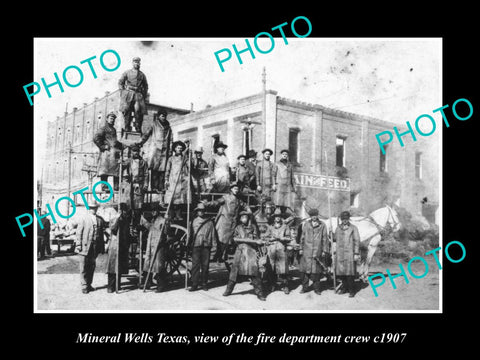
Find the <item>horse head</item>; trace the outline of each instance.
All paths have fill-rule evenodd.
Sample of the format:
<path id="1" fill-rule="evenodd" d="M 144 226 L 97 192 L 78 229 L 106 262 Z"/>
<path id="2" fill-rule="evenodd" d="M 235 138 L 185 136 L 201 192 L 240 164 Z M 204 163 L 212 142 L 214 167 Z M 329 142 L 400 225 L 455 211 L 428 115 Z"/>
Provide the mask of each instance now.
<path id="1" fill-rule="evenodd" d="M 389 214 L 387 220 L 387 222 L 390 226 L 391 227 L 393 232 L 398 232 L 400 229 L 401 225 L 397 212 L 393 208 L 386 204 L 385 206 L 388 210 Z"/>

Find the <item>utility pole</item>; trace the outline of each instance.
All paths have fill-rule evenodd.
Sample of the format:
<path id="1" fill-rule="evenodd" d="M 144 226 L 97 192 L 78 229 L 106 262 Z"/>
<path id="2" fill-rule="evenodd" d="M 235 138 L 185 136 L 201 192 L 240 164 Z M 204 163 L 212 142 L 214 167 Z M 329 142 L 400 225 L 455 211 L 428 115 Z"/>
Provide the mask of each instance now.
<path id="1" fill-rule="evenodd" d="M 67 196 L 70 197 L 71 187 L 71 175 L 72 177 L 71 170 L 71 161 L 72 153 L 73 153 L 71 141 L 69 141 L 68 144 L 68 183 Z M 70 208 L 71 207 L 67 206 L 67 218 L 70 214 Z"/>
<path id="2" fill-rule="evenodd" d="M 262 76 L 262 122 L 265 126 L 266 120 L 266 69 L 267 68 L 263 67 Z"/>

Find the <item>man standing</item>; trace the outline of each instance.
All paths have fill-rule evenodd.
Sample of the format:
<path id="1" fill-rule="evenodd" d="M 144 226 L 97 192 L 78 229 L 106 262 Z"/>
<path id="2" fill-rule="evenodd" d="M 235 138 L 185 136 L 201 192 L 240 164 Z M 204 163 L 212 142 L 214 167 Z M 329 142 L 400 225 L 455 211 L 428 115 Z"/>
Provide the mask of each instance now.
<path id="1" fill-rule="evenodd" d="M 323 260 L 329 251 L 329 241 L 325 224 L 318 218 L 318 209 L 311 209 L 308 213 L 310 217 L 303 225 L 300 243 L 300 253 L 302 256 L 300 260 L 299 269 L 301 274 L 302 288 L 301 293 L 305 293 L 308 289 L 309 279 L 313 280 L 313 287 L 316 294 L 320 295 L 320 281 L 321 275 L 325 269 L 323 269 Z"/>
<path id="2" fill-rule="evenodd" d="M 117 249 L 119 254 L 119 274 L 118 278 L 119 282 L 119 290 L 120 288 L 120 276 L 123 274 L 128 274 L 129 270 L 129 258 L 130 236 L 130 217 L 128 213 L 127 203 L 120 203 L 119 215 L 110 221 L 111 236 L 110 243 L 108 250 L 107 272 L 108 276 L 107 292 L 111 293 L 115 292 L 116 288 L 117 275 L 116 271 Z"/>
<path id="3" fill-rule="evenodd" d="M 274 221 L 273 225 L 269 225 L 264 238 L 270 241 L 270 243 L 267 247 L 271 267 L 273 272 L 271 280 L 272 291 L 275 291 L 276 285 L 278 280 L 281 279 L 281 289 L 285 294 L 289 294 L 288 277 L 288 260 L 286 252 L 286 243 L 290 242 L 290 231 L 288 226 L 283 223 L 283 216 L 279 208 L 277 208 L 274 213 Z"/>
<path id="4" fill-rule="evenodd" d="M 183 220 L 181 212 L 183 205 L 191 201 L 188 197 L 188 185 L 189 169 L 187 168 L 191 165 L 184 161 L 183 153 L 186 147 L 186 145 L 181 141 L 177 141 L 173 143 L 174 154 L 168 159 L 165 175 L 166 178 L 165 185 L 166 192 L 165 197 L 165 202 L 168 203 L 172 200 L 172 207 L 175 214 L 175 218 L 180 221 Z M 178 184 L 175 186 L 178 178 Z"/>
<path id="5" fill-rule="evenodd" d="M 140 148 L 136 145 L 131 146 L 131 156 L 126 163 L 125 171 L 127 180 L 130 186 L 128 194 L 126 194 L 126 204 L 136 211 L 138 216 L 138 210 L 142 208 L 145 193 L 148 187 L 148 165 L 142 158 L 140 154 Z"/>
<path id="6" fill-rule="evenodd" d="M 120 152 L 123 148 L 123 145 L 117 139 L 117 133 L 114 125 L 116 116 L 112 111 L 107 115 L 106 124 L 98 129 L 94 136 L 93 141 L 100 151 L 100 154 L 98 163 L 97 176 L 99 176 L 102 181 L 108 181 L 108 176 L 113 176 L 114 180 L 114 191 L 118 190 L 119 174 L 119 166 Z M 102 184 L 102 190 L 106 192 L 109 189 L 107 185 Z"/>
<path id="7" fill-rule="evenodd" d="M 247 165 L 246 160 L 246 155 L 239 155 L 237 158 L 238 160 L 236 172 L 236 180 L 240 188 L 240 191 L 248 193 L 250 189 L 250 185 L 253 180 L 255 176 L 255 172 L 252 168 Z"/>
<path id="8" fill-rule="evenodd" d="M 83 216 L 79 221 L 76 232 L 77 240 L 77 247 L 80 257 L 80 273 L 82 293 L 86 294 L 91 291 L 96 290 L 91 286 L 93 279 L 94 272 L 96 265 L 96 258 L 99 253 L 102 253 L 102 249 L 104 248 L 104 238 L 105 222 L 101 216 L 97 216 L 98 204 L 93 202 L 87 204 L 88 213 Z"/>
<path id="9" fill-rule="evenodd" d="M 167 112 L 164 110 L 159 110 L 154 118 L 152 125 L 142 136 L 142 140 L 135 144 L 141 147 L 151 137 L 149 149 L 146 151 L 149 171 L 151 169 L 151 185 L 152 191 L 159 193 L 164 190 L 165 172 L 166 165 L 172 140 L 172 131 L 169 123 L 167 120 Z"/>
<path id="10" fill-rule="evenodd" d="M 203 193 L 207 191 L 206 181 L 205 180 L 208 176 L 208 164 L 202 157 L 203 151 L 200 147 L 200 149 L 194 151 L 195 158 L 193 159 L 192 164 L 191 174 L 193 178 L 193 182 L 195 190 L 198 194 Z"/>
<path id="11" fill-rule="evenodd" d="M 257 163 L 256 171 L 257 189 L 260 197 L 271 197 L 271 193 L 276 190 L 275 179 L 276 166 L 270 160 L 271 155 L 274 154 L 272 150 L 267 148 L 262 151 L 263 155 L 263 159 Z"/>
<path id="12" fill-rule="evenodd" d="M 217 249 L 214 258 L 214 260 L 218 261 L 227 259 L 227 255 L 226 250 L 229 245 L 233 244 L 233 235 L 238 217 L 241 210 L 244 210 L 251 213 L 251 211 L 247 204 L 238 197 L 239 191 L 239 187 L 237 183 L 234 182 L 230 184 L 230 194 L 227 194 L 216 200 L 208 202 L 204 202 L 205 206 L 221 206 L 216 217 L 216 227 L 218 238 Z"/>
<path id="13" fill-rule="evenodd" d="M 234 234 L 234 240 L 238 245 L 236 249 L 227 287 L 223 295 L 223 296 L 227 296 L 231 295 L 239 276 L 244 276 L 250 278 L 251 281 L 258 299 L 264 301 L 266 300 L 263 292 L 262 283 L 259 266 L 257 258 L 257 247 L 261 244 L 258 242 L 259 236 L 259 231 L 250 221 L 252 214 L 243 210 L 240 214 L 240 224 L 235 227 Z"/>
<path id="14" fill-rule="evenodd" d="M 230 169 L 229 160 L 224 151 L 227 147 L 227 145 L 220 141 L 216 146 L 215 153 L 212 157 L 209 164 L 209 171 L 211 179 L 212 189 L 211 191 L 214 193 L 225 193 L 228 191 L 230 183 Z"/>
<path id="15" fill-rule="evenodd" d="M 358 228 L 349 222 L 350 214 L 348 211 L 343 211 L 340 216 L 341 223 L 337 228 L 334 235 L 334 240 L 336 243 L 336 275 L 342 278 L 342 281 L 344 285 L 341 294 L 349 292 L 349 297 L 354 297 L 355 293 L 354 284 L 354 279 L 356 275 L 356 263 L 360 261 L 360 255 L 359 251 L 360 239 Z"/>
<path id="16" fill-rule="evenodd" d="M 157 285 L 156 292 L 159 293 L 164 291 L 167 285 L 166 258 L 166 237 L 167 231 L 163 227 L 168 225 L 166 219 L 161 216 L 159 203 L 152 203 L 152 218 L 151 223 L 142 217 L 140 225 L 148 230 L 148 234 L 143 272 L 143 280 L 147 283 L 145 288 L 148 288 L 152 285 L 151 276 L 147 279 L 146 277 L 151 265 L 152 267 L 151 275 L 153 272 Z M 158 250 L 156 254 L 154 253 L 158 245 Z"/>
<path id="17" fill-rule="evenodd" d="M 119 111 L 123 114 L 125 121 L 124 126 L 124 130 L 131 131 L 131 114 L 133 110 L 135 114 L 136 131 L 142 133 L 142 128 L 143 116 L 148 114 L 145 102 L 148 92 L 148 85 L 146 77 L 144 73 L 140 71 L 140 63 L 141 59 L 135 56 L 132 60 L 132 68 L 124 72 L 118 82 L 119 88 L 121 90 L 120 99 L 120 106 Z"/>
<path id="18" fill-rule="evenodd" d="M 208 290 L 207 285 L 210 256 L 210 252 L 214 239 L 216 239 L 216 233 L 214 221 L 210 218 L 205 218 L 205 205 L 201 202 L 194 210 L 197 215 L 193 221 L 192 221 L 190 233 L 193 239 L 192 244 L 193 249 L 192 254 L 192 268 L 191 272 L 192 282 L 192 286 L 188 291 L 196 291 L 200 286 L 204 291 Z"/>
<path id="19" fill-rule="evenodd" d="M 276 165 L 276 170 L 274 174 L 274 182 L 276 186 L 276 190 L 274 196 L 274 202 L 281 210 L 283 214 L 287 208 L 294 208 L 295 193 L 295 189 L 293 173 L 293 167 L 288 158 L 289 154 L 288 150 L 281 150 L 281 157 L 280 161 Z"/>
<path id="20" fill-rule="evenodd" d="M 249 171 L 253 173 L 253 175 L 250 179 L 250 183 L 248 185 L 250 189 L 255 189 L 257 188 L 256 181 L 256 170 L 257 158 L 256 160 L 257 153 L 255 150 L 251 149 L 248 152 L 246 162 L 246 166 L 248 167 Z"/>
<path id="21" fill-rule="evenodd" d="M 41 219 L 41 224 L 37 221 L 37 250 L 40 254 L 40 259 L 45 259 L 45 253 L 50 256 L 51 255 L 50 238 L 51 225 L 50 221 L 46 216 Z M 37 211 L 39 215 L 43 215 L 43 213 L 39 207 Z"/>

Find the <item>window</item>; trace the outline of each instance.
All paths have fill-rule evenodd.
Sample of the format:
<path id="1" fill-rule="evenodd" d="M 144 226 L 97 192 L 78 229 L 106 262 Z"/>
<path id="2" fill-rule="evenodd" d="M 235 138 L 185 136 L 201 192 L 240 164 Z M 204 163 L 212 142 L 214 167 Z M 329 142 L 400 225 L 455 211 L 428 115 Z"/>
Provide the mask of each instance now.
<path id="1" fill-rule="evenodd" d="M 380 149 L 380 169 L 379 167 L 380 172 L 386 172 L 388 171 L 387 166 L 387 157 L 388 145 L 384 145 L 384 147 L 385 155 Z"/>
<path id="2" fill-rule="evenodd" d="M 357 193 L 352 192 L 350 195 L 350 206 L 356 208 L 360 207 L 359 206 L 359 195 L 358 191 Z"/>
<path id="3" fill-rule="evenodd" d="M 299 161 L 299 149 L 298 142 L 300 129 L 292 128 L 290 129 L 289 130 L 288 146 L 289 154 L 289 160 L 293 163 L 298 163 Z"/>
<path id="4" fill-rule="evenodd" d="M 416 152 L 415 155 L 415 177 L 418 179 L 422 179 L 422 156 L 421 158 L 422 153 L 420 152 Z"/>
<path id="5" fill-rule="evenodd" d="M 336 139 L 336 166 L 341 167 L 345 167 L 345 145 L 346 139 L 342 137 L 337 136 Z"/>

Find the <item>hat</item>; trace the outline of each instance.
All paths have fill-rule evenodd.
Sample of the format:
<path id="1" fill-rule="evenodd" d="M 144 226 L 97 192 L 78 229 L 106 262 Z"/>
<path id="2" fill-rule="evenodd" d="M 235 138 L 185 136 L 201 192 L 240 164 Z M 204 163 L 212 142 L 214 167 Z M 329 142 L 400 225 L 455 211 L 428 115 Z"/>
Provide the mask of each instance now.
<path id="1" fill-rule="evenodd" d="M 269 201 L 268 199 L 265 203 L 265 207 L 273 207 L 275 206 L 274 202 L 269 199 Z"/>
<path id="2" fill-rule="evenodd" d="M 239 160 L 241 158 L 247 158 L 245 157 L 247 156 L 242 154 L 238 156 L 237 159 Z"/>
<path id="3" fill-rule="evenodd" d="M 117 116 L 113 111 L 112 111 L 108 113 L 106 117 L 107 118 L 111 116 L 115 119 Z"/>
<path id="4" fill-rule="evenodd" d="M 270 156 L 271 154 L 272 156 L 273 152 L 271 149 L 267 148 L 263 150 L 262 153 L 264 153 L 268 151 L 269 153 L 270 151 Z"/>
<path id="5" fill-rule="evenodd" d="M 194 149 L 194 153 L 203 153 L 204 152 L 202 147 L 199 148 L 195 150 Z"/>
<path id="6" fill-rule="evenodd" d="M 131 145 L 133 146 L 130 146 L 131 151 L 133 152 L 134 151 L 140 151 L 140 146 L 135 144 Z"/>
<path id="7" fill-rule="evenodd" d="M 120 202 L 120 210 L 126 210 L 124 211 L 128 210 L 128 207 L 126 203 L 122 202 L 121 204 Z"/>
<path id="8" fill-rule="evenodd" d="M 239 215 L 239 216 L 246 215 L 250 217 L 251 213 L 248 212 L 244 210 L 240 212 Z"/>
<path id="9" fill-rule="evenodd" d="M 284 149 L 280 151 L 280 154 L 282 154 L 286 152 L 288 154 L 289 154 L 289 150 L 285 149 Z"/>
<path id="10" fill-rule="evenodd" d="M 220 148 L 218 147 L 223 147 L 225 150 L 228 146 L 221 141 L 220 141 L 215 145 L 215 149 Z"/>
<path id="11" fill-rule="evenodd" d="M 239 184 L 235 181 L 233 182 L 231 182 L 230 185 L 230 189 L 233 187 L 239 187 Z"/>
<path id="12" fill-rule="evenodd" d="M 349 211 L 343 211 L 340 215 L 340 219 L 342 220 L 346 220 L 350 219 L 350 215 Z"/>
<path id="13" fill-rule="evenodd" d="M 181 151 L 185 150 L 186 146 L 184 142 L 178 140 L 178 141 L 173 142 L 172 146 L 174 150 L 177 146 L 181 145 L 179 146 L 182 146 L 183 150 Z"/>
<path id="14" fill-rule="evenodd" d="M 255 158 L 257 154 L 258 153 L 254 150 L 252 149 L 248 151 L 248 158 Z"/>
<path id="15" fill-rule="evenodd" d="M 166 116 L 168 115 L 166 110 L 164 109 L 159 109 L 156 113 L 157 117 L 158 116 L 162 114 Z"/>
<path id="16" fill-rule="evenodd" d="M 205 205 L 201 202 L 200 202 L 193 211 L 195 212 L 196 211 L 201 210 L 205 210 Z"/>
<path id="17" fill-rule="evenodd" d="M 140 57 L 134 57 L 132 60 L 132 62 L 140 62 L 141 61 Z"/>
<path id="18" fill-rule="evenodd" d="M 314 216 L 318 216 L 319 214 L 319 213 L 318 209 L 313 208 L 308 211 L 308 215 L 312 217 Z"/>

